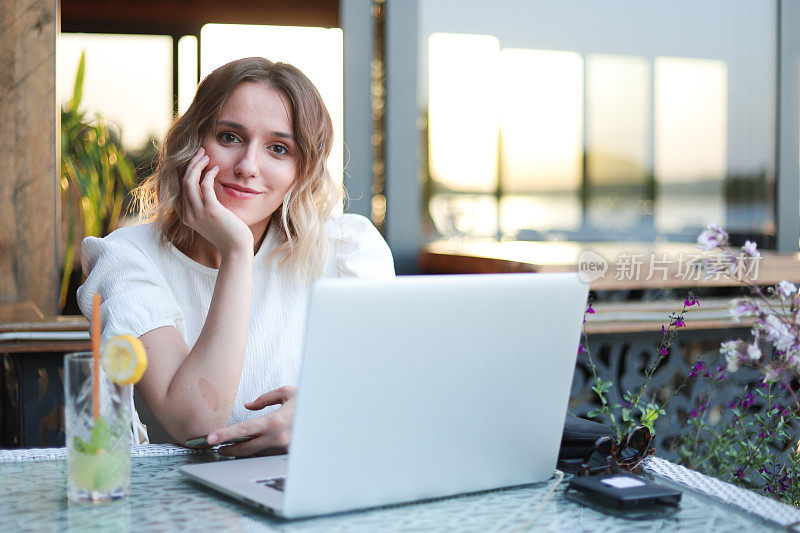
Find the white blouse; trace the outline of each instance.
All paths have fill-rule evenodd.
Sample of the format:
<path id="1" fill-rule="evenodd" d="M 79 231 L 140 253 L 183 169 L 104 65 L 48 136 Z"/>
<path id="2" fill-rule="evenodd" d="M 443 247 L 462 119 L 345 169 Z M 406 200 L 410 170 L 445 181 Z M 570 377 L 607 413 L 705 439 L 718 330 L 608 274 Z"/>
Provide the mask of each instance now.
<path id="1" fill-rule="evenodd" d="M 87 279 L 78 290 L 78 303 L 84 315 L 91 319 L 92 296 L 98 292 L 102 298 L 102 343 L 114 335 L 129 334 L 138 337 L 159 327 L 175 326 L 191 349 L 198 338 L 208 312 L 218 271 L 195 262 L 170 244 L 159 243 L 158 230 L 154 223 L 116 230 L 104 238 L 87 237 L 82 244 L 82 267 Z M 260 416 L 276 407 L 260 411 L 246 410 L 244 404 L 271 390 L 287 385 L 298 386 L 304 329 L 311 284 L 281 269 L 276 258 L 269 253 L 280 245 L 279 228 L 275 225 L 268 232 L 255 256 L 253 271 L 253 297 L 244 364 L 236 399 L 229 425 Z M 329 220 L 326 226 L 330 247 L 323 275 L 327 278 L 345 277 L 388 278 L 394 276 L 394 265 L 389 247 L 371 222 L 359 215 L 346 214 Z"/>

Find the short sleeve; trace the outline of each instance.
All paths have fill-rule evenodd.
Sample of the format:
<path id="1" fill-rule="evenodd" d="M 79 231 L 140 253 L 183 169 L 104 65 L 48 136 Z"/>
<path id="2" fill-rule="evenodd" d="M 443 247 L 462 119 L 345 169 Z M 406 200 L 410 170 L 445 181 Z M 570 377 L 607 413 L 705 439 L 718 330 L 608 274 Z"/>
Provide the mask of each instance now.
<path id="1" fill-rule="evenodd" d="M 102 338 L 103 343 L 114 335 L 129 334 L 138 337 L 154 329 L 165 326 L 175 326 L 182 335 L 185 329 L 183 315 L 170 289 L 150 258 L 132 244 L 109 238 L 86 237 L 82 242 L 81 263 L 86 280 L 77 292 L 79 307 L 85 316 L 91 320 L 93 295 L 98 292 L 102 298 L 101 314 L 103 327 Z"/>
<path id="2" fill-rule="evenodd" d="M 346 214 L 335 219 L 339 235 L 334 240 L 338 277 L 390 278 L 395 276 L 393 257 L 388 245 L 373 224 L 363 216 L 352 214 Z"/>

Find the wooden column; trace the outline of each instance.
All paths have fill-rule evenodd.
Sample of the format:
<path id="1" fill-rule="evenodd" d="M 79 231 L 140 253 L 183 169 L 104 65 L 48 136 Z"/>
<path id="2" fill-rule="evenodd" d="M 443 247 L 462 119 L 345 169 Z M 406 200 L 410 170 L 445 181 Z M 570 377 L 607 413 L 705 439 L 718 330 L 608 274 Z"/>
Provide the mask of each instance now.
<path id="1" fill-rule="evenodd" d="M 57 175 L 58 171 L 55 78 L 55 52 L 57 29 L 57 0 L 1 0 L 0 5 L 0 303 L 32 301 L 47 315 L 57 314 L 59 264 L 56 238 L 58 207 Z"/>

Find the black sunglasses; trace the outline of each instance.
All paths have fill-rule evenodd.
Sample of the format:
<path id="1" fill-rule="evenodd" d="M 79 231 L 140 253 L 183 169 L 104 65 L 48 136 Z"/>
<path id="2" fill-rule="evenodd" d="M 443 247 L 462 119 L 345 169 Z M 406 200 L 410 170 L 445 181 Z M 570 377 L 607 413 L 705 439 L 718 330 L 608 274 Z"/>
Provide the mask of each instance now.
<path id="1" fill-rule="evenodd" d="M 598 439 L 591 450 L 587 455 L 581 465 L 577 475 L 584 476 L 602 473 L 609 473 L 619 470 L 625 470 L 635 472 L 639 470 L 643 460 L 654 453 L 652 432 L 645 426 L 641 425 L 635 428 L 618 443 L 613 437 L 605 436 Z"/>

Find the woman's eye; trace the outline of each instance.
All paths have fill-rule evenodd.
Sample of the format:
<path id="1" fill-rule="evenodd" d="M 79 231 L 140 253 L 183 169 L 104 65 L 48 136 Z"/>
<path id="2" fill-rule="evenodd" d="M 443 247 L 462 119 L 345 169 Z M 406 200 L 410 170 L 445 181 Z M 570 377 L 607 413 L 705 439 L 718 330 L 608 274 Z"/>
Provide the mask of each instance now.
<path id="1" fill-rule="evenodd" d="M 226 144 L 238 142 L 239 141 L 238 137 L 233 134 L 229 132 L 223 132 L 218 135 L 218 138 L 221 142 Z"/>
<path id="2" fill-rule="evenodd" d="M 279 145 L 274 145 L 270 146 L 270 148 L 274 152 L 279 155 L 284 155 L 288 154 L 288 150 L 285 146 Z"/>

